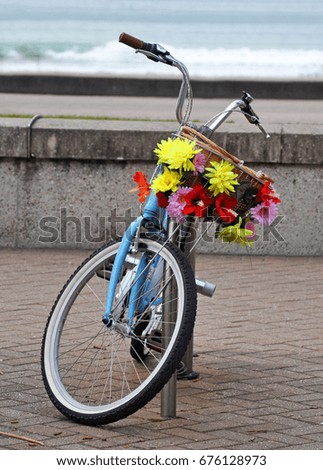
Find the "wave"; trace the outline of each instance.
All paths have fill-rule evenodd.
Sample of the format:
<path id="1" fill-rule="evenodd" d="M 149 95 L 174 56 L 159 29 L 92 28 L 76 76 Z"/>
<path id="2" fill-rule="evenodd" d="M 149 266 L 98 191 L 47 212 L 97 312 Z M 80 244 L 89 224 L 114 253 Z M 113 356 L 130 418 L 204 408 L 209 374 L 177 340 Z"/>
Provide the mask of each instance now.
<path id="1" fill-rule="evenodd" d="M 319 50 L 285 49 L 266 49 L 234 48 L 230 49 L 220 48 L 213 49 L 201 48 L 180 48 L 169 45 L 168 50 L 186 65 L 192 77 L 219 78 L 237 77 L 270 78 L 300 78 L 305 77 L 318 78 L 323 77 L 323 51 Z M 112 41 L 102 45 L 80 50 L 69 45 L 61 50 L 56 50 L 48 46 L 43 48 L 28 46 L 10 49 L 5 52 L 0 50 L 0 72 L 10 73 L 14 72 L 49 73 L 108 74 L 119 75 L 168 75 L 175 76 L 179 74 L 174 68 L 152 62 L 142 56 L 138 57 L 132 50 L 117 42 Z"/>

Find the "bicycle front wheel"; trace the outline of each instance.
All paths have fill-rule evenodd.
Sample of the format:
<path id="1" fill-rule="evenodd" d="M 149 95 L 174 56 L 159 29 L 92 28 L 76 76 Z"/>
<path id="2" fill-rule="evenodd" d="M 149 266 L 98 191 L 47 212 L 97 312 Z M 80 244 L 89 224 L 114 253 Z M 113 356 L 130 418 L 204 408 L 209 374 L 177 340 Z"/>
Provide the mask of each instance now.
<path id="1" fill-rule="evenodd" d="M 58 297 L 49 316 L 42 343 L 42 373 L 47 393 L 58 410 L 71 419 L 84 424 L 95 425 L 117 421 L 140 409 L 158 393 L 171 377 L 184 354 L 192 334 L 196 311 L 196 291 L 194 274 L 188 262 L 181 251 L 171 243 L 163 244 L 156 239 L 142 237 L 139 241 L 137 252 L 127 255 L 116 290 L 113 313 L 118 320 L 108 326 L 102 322 L 111 270 L 121 242 L 112 242 L 92 254 L 73 274 Z M 131 291 L 137 281 L 141 283 L 135 300 L 136 304 L 135 314 L 130 327 L 127 312 L 132 298 Z M 136 272 L 144 256 L 145 268 L 142 276 L 136 276 Z"/>

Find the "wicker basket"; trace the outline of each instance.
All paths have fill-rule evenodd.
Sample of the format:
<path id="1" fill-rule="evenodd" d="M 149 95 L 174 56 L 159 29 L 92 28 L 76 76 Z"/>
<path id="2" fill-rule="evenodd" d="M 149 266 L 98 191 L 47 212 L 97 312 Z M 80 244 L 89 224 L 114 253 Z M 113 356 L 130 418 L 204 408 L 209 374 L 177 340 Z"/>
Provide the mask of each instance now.
<path id="1" fill-rule="evenodd" d="M 243 161 L 232 155 L 224 149 L 191 127 L 183 126 L 181 132 L 181 136 L 190 140 L 196 141 L 198 147 L 202 148 L 203 153 L 207 159 L 207 163 L 213 161 L 221 162 L 221 160 L 225 160 L 231 163 L 234 167 L 234 171 L 238 176 L 238 182 L 247 181 L 251 187 L 259 189 L 268 181 L 272 183 L 273 181 L 271 178 L 262 172 L 256 172 L 245 165 Z M 194 184 L 193 180 L 191 184 Z"/>
<path id="2" fill-rule="evenodd" d="M 245 215 L 249 212 L 250 208 L 254 206 L 257 194 L 260 188 L 268 182 L 273 183 L 272 179 L 261 171 L 256 172 L 245 165 L 243 161 L 232 155 L 224 149 L 191 127 L 183 126 L 180 133 L 181 137 L 186 138 L 192 141 L 195 141 L 197 146 L 201 148 L 203 153 L 207 159 L 205 167 L 207 168 L 209 162 L 214 161 L 220 162 L 223 160 L 230 162 L 234 167 L 232 171 L 238 175 L 239 186 L 236 187 L 236 196 L 239 202 L 235 210 L 241 215 Z M 201 176 L 189 175 L 185 181 L 185 185 L 188 186 L 193 187 L 196 183 L 201 182 Z"/>

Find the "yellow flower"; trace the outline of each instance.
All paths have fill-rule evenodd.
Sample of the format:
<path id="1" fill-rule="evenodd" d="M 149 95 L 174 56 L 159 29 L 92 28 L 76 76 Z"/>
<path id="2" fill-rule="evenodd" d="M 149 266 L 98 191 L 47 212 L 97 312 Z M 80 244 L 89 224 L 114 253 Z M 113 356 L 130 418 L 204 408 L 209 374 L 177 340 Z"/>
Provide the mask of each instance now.
<path id="1" fill-rule="evenodd" d="M 240 184 L 237 180 L 238 175 L 232 171 L 234 168 L 234 166 L 228 162 L 223 160 L 219 163 L 214 161 L 210 162 L 210 163 L 213 168 L 206 168 L 205 176 L 209 179 L 210 184 L 209 189 L 215 197 L 219 194 L 224 192 L 230 196 L 230 191 L 233 192 L 235 191 L 234 186 Z"/>
<path id="2" fill-rule="evenodd" d="M 228 226 L 222 229 L 219 235 L 222 240 L 229 243 L 232 242 L 240 243 L 243 246 L 248 245 L 246 246 L 251 246 L 253 242 L 247 239 L 247 237 L 251 237 L 254 233 L 253 231 L 245 228 L 241 228 L 242 220 L 240 216 L 238 223 L 232 226 Z"/>
<path id="3" fill-rule="evenodd" d="M 165 192 L 170 191 L 175 192 L 180 184 L 180 176 L 177 172 L 169 170 L 166 166 L 164 169 L 163 173 L 159 175 L 155 178 L 154 179 L 151 185 L 151 189 L 155 190 L 155 194 L 159 192 Z"/>
<path id="4" fill-rule="evenodd" d="M 188 139 L 183 139 L 178 137 L 175 139 L 169 138 L 166 140 L 162 140 L 161 143 L 157 144 L 157 148 L 153 151 L 158 157 L 158 163 L 167 164 L 169 169 L 173 170 L 186 171 L 194 171 L 195 167 L 193 163 L 193 159 L 197 153 L 201 152 L 201 149 L 196 148 L 196 142 Z"/>

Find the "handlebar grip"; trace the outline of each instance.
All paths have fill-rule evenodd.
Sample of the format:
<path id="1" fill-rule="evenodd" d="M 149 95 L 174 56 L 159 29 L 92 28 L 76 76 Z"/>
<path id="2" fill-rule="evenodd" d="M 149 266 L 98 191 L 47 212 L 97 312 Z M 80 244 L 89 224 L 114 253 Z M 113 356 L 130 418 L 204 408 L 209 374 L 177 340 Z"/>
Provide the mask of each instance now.
<path id="1" fill-rule="evenodd" d="M 137 38 L 126 33 L 121 33 L 119 37 L 119 42 L 121 42 L 135 49 L 146 49 L 145 44 L 145 42 Z"/>

